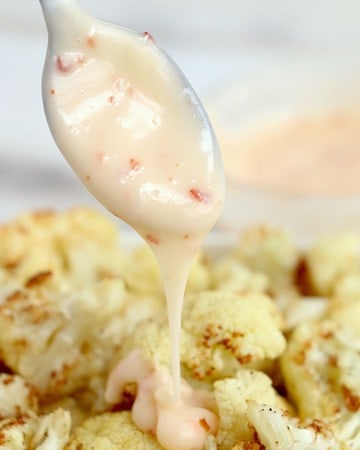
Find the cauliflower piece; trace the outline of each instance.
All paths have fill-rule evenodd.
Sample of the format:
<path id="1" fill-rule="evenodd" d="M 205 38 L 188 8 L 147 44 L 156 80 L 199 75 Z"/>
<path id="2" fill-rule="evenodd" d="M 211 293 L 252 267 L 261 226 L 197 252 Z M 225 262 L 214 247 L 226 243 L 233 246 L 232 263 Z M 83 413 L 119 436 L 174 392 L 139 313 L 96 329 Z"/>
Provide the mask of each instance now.
<path id="1" fill-rule="evenodd" d="M 171 354 L 169 330 L 167 316 L 164 310 L 152 317 L 149 317 L 137 323 L 132 332 L 132 333 L 125 336 L 119 348 L 119 350 L 114 356 L 112 362 L 113 367 L 121 360 L 128 355 L 134 350 L 139 350 L 145 359 L 151 361 L 155 368 L 164 367 L 170 368 L 171 364 Z"/>
<path id="2" fill-rule="evenodd" d="M 42 396 L 49 400 L 69 394 L 87 385 L 91 378 L 105 372 L 114 352 L 122 337 L 121 314 L 124 309 L 131 306 L 127 302 L 123 284 L 120 279 L 113 278 L 103 280 L 94 285 L 68 293 L 55 290 L 45 293 L 35 287 L 28 287 L 9 295 L 0 307 L 0 350 L 2 358 L 6 365 L 36 387 Z"/>
<path id="3" fill-rule="evenodd" d="M 332 321 L 344 327 L 350 328 L 359 334 L 360 326 L 360 301 L 351 301 L 345 302 L 333 300 L 329 309 L 326 317 Z"/>
<path id="4" fill-rule="evenodd" d="M 208 435 L 205 442 L 204 450 L 218 450 L 218 445 L 217 447 L 216 439 L 214 435 Z"/>
<path id="5" fill-rule="evenodd" d="M 124 278 L 130 291 L 144 293 L 151 293 L 164 296 L 164 289 L 160 271 L 157 261 L 151 249 L 144 245 L 137 248 L 131 253 L 126 265 L 126 269 L 123 273 Z M 210 273 L 208 265 L 204 255 L 199 252 L 191 265 L 187 287 L 187 292 L 198 292 L 209 288 L 210 284 Z"/>
<path id="6" fill-rule="evenodd" d="M 0 227 L 0 354 L 7 365 L 37 387 L 46 401 L 54 400 L 90 385 L 95 387 L 98 398 L 100 382 L 93 382 L 105 373 L 108 364 L 123 335 L 131 332 L 134 325 L 140 320 L 153 314 L 165 305 L 161 300 L 150 295 L 128 293 L 121 278 L 126 269 L 124 263 L 127 259 L 117 248 L 118 230 L 107 218 L 90 210 L 78 208 L 64 213 L 43 212 L 23 215 L 12 223 Z M 83 393 L 88 400 L 91 395 Z"/>
<path id="7" fill-rule="evenodd" d="M 284 319 L 284 327 L 287 332 L 303 322 L 316 319 L 320 319 L 325 316 L 328 311 L 329 306 L 329 302 L 328 298 L 307 296 L 308 297 L 299 296 L 296 292 L 292 291 L 283 290 L 279 296 L 278 294 L 274 300 L 282 314 Z"/>
<path id="8" fill-rule="evenodd" d="M 339 442 L 343 444 L 342 449 L 347 450 L 360 450 L 360 432 L 359 413 L 354 413 L 349 411 L 338 421 L 332 424 L 335 434 L 339 441 Z"/>
<path id="9" fill-rule="evenodd" d="M 268 297 L 258 294 L 239 295 L 228 291 L 209 291 L 199 294 L 193 294 L 185 298 L 180 354 L 184 375 L 192 379 L 208 381 L 235 375 L 239 368 L 253 364 L 258 365 L 266 364 L 270 360 L 279 356 L 285 347 L 285 340 L 280 330 L 281 319 L 273 303 Z M 156 367 L 164 366 L 171 367 L 171 354 L 168 323 L 165 308 L 158 310 L 156 316 L 146 318 L 138 322 L 129 335 L 125 336 L 113 360 L 114 365 L 133 350 L 138 349 L 142 351 L 145 357 L 151 359 Z"/>
<path id="10" fill-rule="evenodd" d="M 47 211 L 25 214 L 13 222 L 0 226 L 0 266 L 8 272 L 9 276 L 14 277 L 24 283 L 35 274 L 45 272 L 50 272 L 63 283 L 65 279 L 77 285 L 96 281 L 106 276 L 120 274 L 124 263 L 124 256 L 118 249 L 118 230 L 110 220 L 103 215 L 86 208 L 76 208 L 62 213 Z"/>
<path id="11" fill-rule="evenodd" d="M 340 416 L 343 412 L 360 410 L 360 385 L 358 381 L 360 372 L 360 335 L 350 328 L 342 326 L 333 321 L 308 322 L 297 327 L 289 339 L 288 346 L 281 358 L 282 371 L 287 389 L 294 401 L 301 417 L 305 417 L 329 419 Z"/>
<path id="12" fill-rule="evenodd" d="M 26 450 L 30 449 L 45 450 L 62 450 L 69 439 L 71 423 L 70 413 L 59 409 L 49 414 L 41 417 L 34 414 L 30 414 L 13 418 L 2 419 L 0 422 L 0 450 Z"/>
<path id="13" fill-rule="evenodd" d="M 56 410 L 60 409 L 69 412 L 71 417 L 71 430 L 83 423 L 85 419 L 89 418 L 89 411 L 83 408 L 79 401 L 72 397 L 62 397 L 62 398 L 53 402 L 48 403 L 40 405 L 40 415 L 47 415 L 51 413 Z"/>
<path id="14" fill-rule="evenodd" d="M 38 410 L 38 395 L 34 387 L 27 383 L 19 376 L 2 373 L 0 376 L 0 419 L 11 417 L 15 417 L 23 415 L 30 411 L 37 412 Z"/>
<path id="15" fill-rule="evenodd" d="M 13 292 L 22 288 L 22 283 L 17 280 L 13 277 L 10 277 L 6 270 L 0 267 L 0 306 L 6 298 Z"/>
<path id="16" fill-rule="evenodd" d="M 287 450 L 291 449 L 296 450 L 340 450 L 341 448 L 330 427 L 319 420 L 300 420 L 297 418 L 289 418 L 288 414 L 279 408 L 259 403 L 253 400 L 248 400 L 247 413 L 249 420 L 255 429 L 260 441 L 266 450 Z"/>
<path id="17" fill-rule="evenodd" d="M 346 303 L 349 302 L 356 302 L 360 303 L 360 273 L 351 274 L 343 276 L 339 280 L 335 281 L 333 291 L 333 299 L 338 302 Z"/>
<path id="18" fill-rule="evenodd" d="M 183 315 L 183 337 L 181 353 L 182 362 L 194 379 L 219 379 L 234 375 L 243 366 L 263 366 L 271 360 L 279 356 L 285 348 L 285 339 L 280 330 L 281 326 L 281 318 L 273 302 L 266 296 L 262 294 L 252 293 L 240 295 L 229 291 L 211 291 L 189 296 L 185 300 Z"/>
<path id="19" fill-rule="evenodd" d="M 360 409 L 360 335 L 358 326 L 354 328 L 346 322 L 342 322 L 343 318 L 338 314 L 336 319 L 305 323 L 296 328 L 289 340 L 288 346 L 281 359 L 281 364 L 286 387 L 296 406 L 301 417 L 319 418 L 331 424 L 336 437 L 347 445 L 357 440 L 358 445 L 352 444 L 351 448 L 360 448 L 360 424 L 358 420 Z"/>
<path id="20" fill-rule="evenodd" d="M 162 448 L 154 437 L 139 430 L 133 423 L 129 412 L 124 411 L 117 413 L 107 413 L 95 416 L 88 419 L 79 427 L 75 429 L 69 441 L 64 450 L 127 450 L 131 449 L 144 450 L 161 450 Z"/>
<path id="21" fill-rule="evenodd" d="M 252 370 L 241 370 L 236 374 L 236 378 L 228 378 L 214 382 L 214 396 L 219 416 L 219 428 L 216 436 L 219 450 L 226 450 L 232 448 L 239 440 L 248 441 L 254 437 L 253 431 L 249 425 L 249 420 L 247 416 L 247 400 L 251 399 L 261 402 L 265 402 L 270 405 L 275 405 L 277 402 L 277 394 L 272 385 L 271 379 L 264 373 Z"/>
<path id="22" fill-rule="evenodd" d="M 293 283 L 294 274 L 300 257 L 299 251 L 290 235 L 282 229 L 268 226 L 253 227 L 245 231 L 242 235 L 236 250 L 236 257 L 247 267 L 253 271 L 262 273 L 266 275 L 270 281 L 270 287 L 272 292 L 280 289 Z"/>
<path id="23" fill-rule="evenodd" d="M 335 284 L 343 277 L 352 274 L 360 274 L 360 235 L 352 233 L 348 233 L 337 236 L 324 237 L 320 239 L 308 250 L 306 258 L 310 278 L 315 294 L 326 296 L 330 295 L 334 292 Z"/>
<path id="24" fill-rule="evenodd" d="M 264 293 L 269 289 L 270 282 L 267 276 L 263 273 L 252 271 L 244 266 L 238 259 L 233 256 L 227 256 L 215 263 L 212 271 L 213 279 L 213 286 L 218 290 L 228 290 L 240 293 L 255 292 Z"/>
<path id="25" fill-rule="evenodd" d="M 105 278 L 112 277 L 121 276 L 127 261 L 126 255 L 119 250 L 119 229 L 111 219 L 103 214 L 90 209 L 80 208 L 76 208 L 68 211 L 64 214 L 60 214 L 58 219 L 59 223 L 56 238 L 57 249 L 61 256 L 66 270 L 66 275 L 70 278 L 72 283 L 81 286 L 87 283 L 93 283 Z"/>
<path id="26" fill-rule="evenodd" d="M 126 269 L 124 273 L 124 278 L 130 291 L 145 293 L 151 292 L 162 296 L 164 291 L 159 268 L 156 259 L 151 250 L 147 245 L 138 246 L 133 252 L 130 253 Z"/>
<path id="27" fill-rule="evenodd" d="M 49 233 L 54 215 L 52 212 L 43 212 L 23 215 L 13 222 L 0 226 L 0 264 L 10 275 L 15 273 L 23 281 L 29 277 L 34 273 L 52 269 L 59 269 L 63 266 L 61 259 L 55 250 L 50 238 Z"/>
<path id="28" fill-rule="evenodd" d="M 285 339 L 280 330 L 281 319 L 272 301 L 267 297 L 261 294 L 240 295 L 227 291 L 210 291 L 200 294 L 192 294 L 185 299 L 180 354 L 184 376 L 194 380 L 209 381 L 235 375 L 242 366 L 263 365 L 280 355 L 285 347 Z M 165 308 L 158 310 L 156 316 L 139 321 L 130 334 L 124 337 L 118 351 L 113 358 L 113 366 L 133 350 L 137 349 L 141 350 L 146 358 L 151 359 L 156 367 L 164 366 L 169 368 L 171 364 L 171 354 L 168 323 Z"/>

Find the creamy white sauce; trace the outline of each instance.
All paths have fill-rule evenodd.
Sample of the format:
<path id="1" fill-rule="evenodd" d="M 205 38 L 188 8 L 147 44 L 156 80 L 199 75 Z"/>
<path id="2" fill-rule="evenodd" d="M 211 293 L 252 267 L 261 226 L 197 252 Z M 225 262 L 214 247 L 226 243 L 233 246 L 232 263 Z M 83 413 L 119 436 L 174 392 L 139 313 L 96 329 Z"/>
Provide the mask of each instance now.
<path id="1" fill-rule="evenodd" d="M 160 265 L 166 292 L 173 358 L 172 371 L 175 392 L 168 397 L 180 402 L 181 388 L 179 341 L 183 298 L 190 265 L 204 237 L 214 225 L 220 213 L 224 195 L 224 176 L 216 141 L 204 111 L 192 89 L 179 70 L 157 47 L 148 33 L 140 34 L 97 21 L 88 15 L 71 0 L 43 0 L 42 4 L 49 33 L 49 41 L 43 79 L 43 97 L 48 123 L 57 144 L 71 166 L 93 195 L 114 214 L 132 226 L 150 245 Z"/>

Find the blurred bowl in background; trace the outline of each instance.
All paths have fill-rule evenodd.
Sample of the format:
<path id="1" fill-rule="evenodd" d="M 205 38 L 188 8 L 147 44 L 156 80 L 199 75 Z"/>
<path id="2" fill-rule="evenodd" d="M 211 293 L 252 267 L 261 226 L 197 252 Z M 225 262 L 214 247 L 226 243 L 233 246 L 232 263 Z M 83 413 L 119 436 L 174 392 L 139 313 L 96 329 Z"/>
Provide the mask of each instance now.
<path id="1" fill-rule="evenodd" d="M 300 57 L 288 63 L 276 65 L 262 74 L 230 85 L 207 102 L 207 108 L 219 140 L 228 181 L 227 199 L 220 226 L 228 230 L 238 229 L 260 222 L 268 222 L 287 227 L 297 235 L 305 237 L 359 227 L 360 218 L 360 59 L 348 58 L 332 54 L 332 58 Z"/>

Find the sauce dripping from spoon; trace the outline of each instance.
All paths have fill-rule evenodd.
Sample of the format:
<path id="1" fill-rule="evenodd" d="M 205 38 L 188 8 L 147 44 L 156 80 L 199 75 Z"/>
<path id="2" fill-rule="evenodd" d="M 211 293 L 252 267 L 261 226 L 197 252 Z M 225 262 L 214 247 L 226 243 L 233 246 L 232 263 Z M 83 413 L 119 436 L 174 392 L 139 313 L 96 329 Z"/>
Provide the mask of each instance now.
<path id="1" fill-rule="evenodd" d="M 60 150 L 73 169 L 92 194 L 113 214 L 126 222 L 142 236 L 152 249 L 158 261 L 162 273 L 167 301 L 172 351 L 173 398 L 175 402 L 180 400 L 181 381 L 179 348 L 182 304 L 190 266 L 205 236 L 214 225 L 221 211 L 224 195 L 224 177 L 221 159 L 217 143 L 203 107 L 184 75 L 171 59 L 155 45 L 149 33 L 139 33 L 96 20 L 77 5 L 74 0 L 40 0 L 48 31 L 48 46 L 43 75 L 42 90 L 44 107 L 50 130 Z"/>

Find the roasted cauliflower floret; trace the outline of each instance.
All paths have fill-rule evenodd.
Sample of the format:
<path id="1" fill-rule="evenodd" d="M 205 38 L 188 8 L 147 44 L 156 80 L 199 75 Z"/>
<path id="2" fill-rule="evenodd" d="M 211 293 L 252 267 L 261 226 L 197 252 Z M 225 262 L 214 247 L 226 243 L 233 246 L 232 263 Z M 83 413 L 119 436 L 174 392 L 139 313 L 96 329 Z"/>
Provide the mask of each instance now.
<path id="1" fill-rule="evenodd" d="M 132 333 L 125 336 L 119 348 L 119 350 L 114 356 L 112 365 L 115 365 L 134 350 L 138 350 L 142 353 L 143 357 L 151 361 L 155 367 L 159 367 L 164 366 L 169 368 L 171 364 L 171 354 L 169 330 L 166 311 L 158 312 L 155 317 L 149 317 L 137 323 L 132 332 Z"/>
<path id="2" fill-rule="evenodd" d="M 129 412 L 125 411 L 117 413 L 107 413 L 95 416 L 88 419 L 80 426 L 75 429 L 68 444 L 66 445 L 65 450 L 127 450 L 133 449 L 142 450 L 161 450 L 162 448 L 154 437 L 139 430 L 133 423 Z"/>
<path id="3" fill-rule="evenodd" d="M 289 331 L 299 324 L 303 323 L 310 320 L 321 319 L 327 314 L 330 303 L 328 298 L 320 297 L 300 296 L 297 292 L 282 290 L 284 291 L 273 300 L 281 312 L 283 317 L 285 330 Z"/>
<path id="4" fill-rule="evenodd" d="M 261 294 L 253 294 L 241 295 L 227 291 L 209 291 L 199 294 L 192 294 L 186 298 L 184 307 L 180 354 L 181 362 L 185 377 L 198 380 L 209 381 L 235 375 L 238 370 L 242 367 L 260 366 L 275 358 L 281 354 L 285 347 L 285 339 L 280 331 L 281 319 L 272 301 L 267 297 Z M 154 318 L 148 318 L 137 323 L 132 332 L 124 338 L 113 360 L 114 364 L 135 349 L 141 350 L 146 357 L 152 360 L 157 367 L 162 366 L 170 367 L 171 361 L 171 353 L 168 322 L 165 307 L 161 313 L 160 309 Z"/>
<path id="5" fill-rule="evenodd" d="M 57 242 L 58 250 L 63 260 L 66 270 L 65 274 L 70 277 L 73 284 L 78 285 L 83 285 L 87 283 L 95 282 L 104 278 L 118 276 L 122 273 L 126 260 L 125 254 L 119 250 L 119 231 L 114 222 L 104 215 L 93 210 L 76 208 L 59 215 L 59 231 L 57 235 Z"/>
<path id="6" fill-rule="evenodd" d="M 214 395 L 219 417 L 219 427 L 217 435 L 217 441 L 219 450 L 226 450 L 232 448 L 237 442 L 242 440 L 247 441 L 252 440 L 254 436 L 253 430 L 249 425 L 249 420 L 247 414 L 247 400 L 251 399 L 260 402 L 265 402 L 269 405 L 275 405 L 277 401 L 277 396 L 276 392 L 272 386 L 272 381 L 268 376 L 261 372 L 250 370 L 242 370 L 237 373 L 236 377 L 219 380 L 214 383 Z"/>
<path id="7" fill-rule="evenodd" d="M 116 278 L 106 279 L 88 288 L 78 289 L 73 292 L 61 292 L 53 291 L 44 293 L 39 289 L 28 288 L 12 293 L 0 306 L 0 354 L 7 366 L 37 388 L 41 395 L 49 399 L 55 399 L 73 392 L 88 385 L 92 377 L 105 373 L 106 369 L 115 349 L 121 340 L 122 332 L 120 314 L 126 307 L 126 296 L 122 281 Z"/>
<path id="8" fill-rule="evenodd" d="M 354 409 L 358 405 L 356 409 L 360 409 L 360 385 L 358 381 L 360 374 L 360 334 L 348 327 L 343 327 L 332 321 L 322 321 L 305 323 L 296 328 L 289 340 L 287 348 L 281 358 L 282 369 L 287 388 L 297 407 L 301 417 L 322 418 L 332 418 L 344 411 Z"/>
<path id="9" fill-rule="evenodd" d="M 228 290 L 240 293 L 257 292 L 261 292 L 265 293 L 269 289 L 270 282 L 267 276 L 263 273 L 253 271 L 244 266 L 235 256 L 227 256 L 215 263 L 212 271 L 213 281 L 213 286 L 219 290 Z"/>
<path id="10" fill-rule="evenodd" d="M 320 239 L 308 250 L 306 258 L 309 275 L 315 293 L 319 295 L 329 295 L 333 294 L 336 283 L 340 281 L 342 277 L 354 274 L 360 275 L 360 235 L 353 233 L 348 233 L 343 235 L 326 237 Z"/>
<path id="11" fill-rule="evenodd" d="M 243 366 L 259 366 L 279 356 L 285 348 L 285 339 L 280 330 L 281 324 L 281 318 L 273 302 L 266 295 L 254 293 L 240 295 L 229 291 L 211 291 L 189 296 L 185 301 L 183 315 L 182 363 L 194 378 L 201 379 L 219 379 L 233 375 Z"/>
<path id="12" fill-rule="evenodd" d="M 118 249 L 118 231 L 113 223 L 103 215 L 86 208 L 77 208 L 61 213 L 56 213 L 51 211 L 25 214 L 13 222 L 0 227 L 0 264 L 10 276 L 25 282 L 35 274 L 43 272 L 51 272 L 64 283 L 64 279 L 68 280 L 77 285 L 96 281 L 106 276 L 120 274 L 124 261 L 124 257 Z"/>
<path id="13" fill-rule="evenodd" d="M 237 246 L 236 253 L 237 258 L 247 267 L 253 271 L 262 273 L 266 275 L 270 281 L 270 287 L 272 291 L 276 291 L 284 287 L 292 284 L 295 270 L 299 259 L 299 251 L 290 235 L 282 229 L 268 226 L 259 226 L 250 228 L 243 233 Z"/>
<path id="14" fill-rule="evenodd" d="M 247 414 L 250 422 L 256 431 L 259 440 L 266 450 L 292 449 L 301 450 L 340 450 L 341 448 L 330 427 L 320 420 L 300 420 L 297 418 L 290 418 L 287 413 L 279 408 L 251 400 L 248 400 Z"/>
<path id="15" fill-rule="evenodd" d="M 7 450 L 27 450 L 31 449 L 44 450 L 62 450 L 68 441 L 70 433 L 71 421 L 70 414 L 63 410 L 59 409 L 49 414 L 42 416 L 37 416 L 33 413 L 13 418 L 2 419 L 0 422 L 0 449 Z"/>
<path id="16" fill-rule="evenodd" d="M 294 401 L 301 417 L 320 418 L 332 424 L 336 436 L 341 436 L 341 440 L 347 441 L 354 438 L 354 434 L 360 437 L 360 424 L 355 430 L 349 424 L 353 416 L 359 416 L 360 410 L 360 337 L 359 328 L 353 328 L 348 325 L 341 324 L 341 317 L 338 322 L 334 320 L 326 320 L 306 323 L 296 328 L 289 340 L 288 346 L 281 359 L 281 364 L 287 390 Z"/>
<path id="17" fill-rule="evenodd" d="M 355 331 L 360 336 L 360 301 L 352 301 L 344 302 L 335 300 L 331 302 L 331 306 L 328 310 L 327 314 L 327 318 L 345 328 L 349 328 Z"/>
<path id="18" fill-rule="evenodd" d="M 6 270 L 9 275 L 15 275 L 23 281 L 35 273 L 47 270 L 60 270 L 63 265 L 61 256 L 57 252 L 50 236 L 53 221 L 56 219 L 57 215 L 50 212 L 42 212 L 23 215 L 16 220 L 0 227 L 0 265 Z"/>
<path id="19" fill-rule="evenodd" d="M 89 410 L 85 410 L 77 399 L 69 396 L 70 397 L 63 397 L 60 399 L 50 403 L 40 404 L 40 415 L 47 415 L 56 410 L 61 409 L 68 412 L 71 417 L 71 428 L 73 429 L 81 424 L 84 420 L 88 418 L 91 413 Z"/>
<path id="20" fill-rule="evenodd" d="M 6 270 L 0 267 L 0 306 L 4 300 L 13 292 L 22 288 L 22 282 L 20 282 L 16 278 L 12 277 L 9 276 Z"/>
<path id="21" fill-rule="evenodd" d="M 333 299 L 340 303 L 356 302 L 360 303 L 360 270 L 359 273 L 349 274 L 350 275 L 345 275 L 335 282 L 333 290 Z"/>
<path id="22" fill-rule="evenodd" d="M 218 450 L 218 448 L 215 436 L 213 435 L 208 435 L 205 442 L 204 450 Z"/>
<path id="23" fill-rule="evenodd" d="M 20 376 L 2 373 L 0 376 L 0 419 L 11 417 L 15 417 L 23 415 L 30 411 L 37 412 L 38 410 L 38 395 L 34 387 L 25 382 Z"/>

